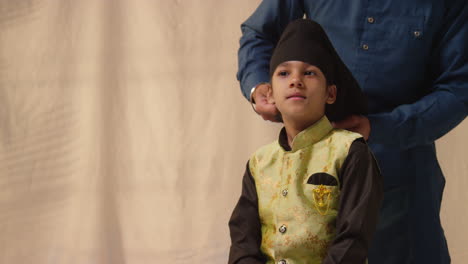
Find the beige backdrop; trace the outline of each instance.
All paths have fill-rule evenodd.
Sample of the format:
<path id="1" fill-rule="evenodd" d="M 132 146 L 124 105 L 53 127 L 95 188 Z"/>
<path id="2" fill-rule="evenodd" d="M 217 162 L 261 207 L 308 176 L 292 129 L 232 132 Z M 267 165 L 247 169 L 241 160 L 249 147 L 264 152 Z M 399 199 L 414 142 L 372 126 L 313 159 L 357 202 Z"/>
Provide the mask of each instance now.
<path id="1" fill-rule="evenodd" d="M 246 0 L 152 0 L 0 0 L 0 263 L 29 264 L 56 263 L 76 264 L 93 263 L 226 263 L 229 241 L 227 222 L 240 192 L 241 179 L 248 156 L 259 146 L 275 139 L 279 125 L 264 122 L 254 114 L 241 94 L 235 77 L 240 23 L 251 14 L 260 1 Z M 468 146 L 466 121 L 438 142 L 440 160 L 447 179 L 442 215 L 454 264 L 463 264 L 468 256 L 468 207 L 468 163 L 464 151 Z"/>

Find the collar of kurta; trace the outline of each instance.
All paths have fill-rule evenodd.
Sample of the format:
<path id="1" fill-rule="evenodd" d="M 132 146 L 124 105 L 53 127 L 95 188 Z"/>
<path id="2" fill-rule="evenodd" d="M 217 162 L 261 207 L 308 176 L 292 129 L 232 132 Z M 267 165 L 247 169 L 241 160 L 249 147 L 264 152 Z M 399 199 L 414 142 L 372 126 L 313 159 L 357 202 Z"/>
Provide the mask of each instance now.
<path id="1" fill-rule="evenodd" d="M 307 128 L 299 133 L 295 136 L 292 142 L 292 146 L 289 146 L 285 127 L 284 126 L 280 132 L 278 142 L 281 147 L 286 151 L 294 152 L 298 150 L 314 144 L 319 141 L 330 132 L 333 128 L 328 118 L 324 115 L 323 117 L 312 125 Z"/>

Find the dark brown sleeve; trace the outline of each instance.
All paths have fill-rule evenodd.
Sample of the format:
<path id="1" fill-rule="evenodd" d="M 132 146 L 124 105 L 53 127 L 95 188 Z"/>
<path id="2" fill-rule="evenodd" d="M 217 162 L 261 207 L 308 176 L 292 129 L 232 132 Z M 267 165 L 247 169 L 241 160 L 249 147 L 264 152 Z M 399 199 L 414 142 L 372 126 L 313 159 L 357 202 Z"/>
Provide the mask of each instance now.
<path id="1" fill-rule="evenodd" d="M 337 234 L 329 249 L 323 264 L 364 264 L 366 260 L 369 246 L 372 236 L 375 231 L 380 207 L 383 196 L 383 181 L 376 161 L 367 145 L 363 139 L 357 139 L 351 145 L 348 156 L 343 165 L 339 177 L 341 183 L 340 206 L 337 218 Z"/>
<path id="2" fill-rule="evenodd" d="M 231 264 L 256 264 L 265 263 L 265 256 L 260 252 L 261 240 L 261 227 L 258 210 L 258 202 L 256 188 L 254 180 L 250 172 L 249 165 L 248 162 L 243 179 L 242 188 L 242 193 L 229 221 L 230 234 L 232 243 L 231 244 L 228 263 Z"/>

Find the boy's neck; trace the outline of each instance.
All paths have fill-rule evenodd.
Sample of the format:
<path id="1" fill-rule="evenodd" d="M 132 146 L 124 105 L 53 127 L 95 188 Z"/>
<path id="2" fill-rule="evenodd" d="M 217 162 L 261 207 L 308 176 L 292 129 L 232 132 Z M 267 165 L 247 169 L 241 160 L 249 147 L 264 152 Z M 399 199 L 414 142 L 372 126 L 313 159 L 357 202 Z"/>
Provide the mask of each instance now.
<path id="1" fill-rule="evenodd" d="M 285 128 L 287 136 L 288 141 L 288 145 L 292 148 L 292 143 L 295 137 L 302 131 L 306 129 L 321 119 L 324 116 L 322 116 L 317 119 L 314 119 L 306 121 L 302 121 L 284 120 L 283 121 Z"/>

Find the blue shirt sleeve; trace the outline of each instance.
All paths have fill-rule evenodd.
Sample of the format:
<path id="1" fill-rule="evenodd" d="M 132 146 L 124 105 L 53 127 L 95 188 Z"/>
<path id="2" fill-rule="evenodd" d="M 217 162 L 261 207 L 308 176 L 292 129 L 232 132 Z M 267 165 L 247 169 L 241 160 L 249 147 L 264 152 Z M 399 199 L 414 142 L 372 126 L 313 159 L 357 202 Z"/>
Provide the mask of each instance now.
<path id="1" fill-rule="evenodd" d="M 237 78 L 240 82 L 242 92 L 245 98 L 249 101 L 251 88 L 263 82 L 269 82 L 269 64 L 270 58 L 276 43 L 285 27 L 291 21 L 303 17 L 304 11 L 302 1 L 292 0 L 264 0 L 250 17 L 241 25 L 242 35 L 240 42 L 240 48 L 238 52 L 238 69 Z"/>
<path id="2" fill-rule="evenodd" d="M 447 7 L 445 14 L 444 24 L 436 37 L 431 54 L 430 70 L 433 77 L 430 93 L 414 103 L 398 106 L 390 112 L 372 114 L 368 116 L 371 126 L 371 131 L 369 142 L 387 145 L 397 145 L 402 148 L 408 148 L 431 143 L 451 130 L 466 118 L 468 111 L 468 5 L 465 0 L 451 2 L 451 6 Z"/>

